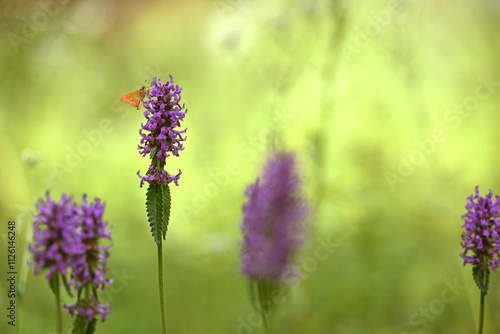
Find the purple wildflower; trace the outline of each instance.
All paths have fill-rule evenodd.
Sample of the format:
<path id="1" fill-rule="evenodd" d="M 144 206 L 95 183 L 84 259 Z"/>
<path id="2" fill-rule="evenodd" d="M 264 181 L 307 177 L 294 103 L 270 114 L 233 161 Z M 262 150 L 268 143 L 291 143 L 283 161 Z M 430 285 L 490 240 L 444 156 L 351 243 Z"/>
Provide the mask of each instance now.
<path id="1" fill-rule="evenodd" d="M 468 263 L 475 265 L 480 264 L 482 257 L 486 257 L 494 272 L 500 262 L 500 218 L 499 214 L 500 206 L 500 199 L 497 195 L 493 200 L 493 194 L 491 188 L 489 193 L 486 197 L 482 197 L 479 192 L 478 187 L 476 187 L 476 193 L 468 197 L 466 207 L 468 212 L 461 217 L 466 222 L 461 226 L 466 228 L 462 235 L 463 242 L 461 244 L 465 251 L 459 255 L 464 259 L 464 265 Z M 473 255 L 467 255 L 470 250 Z"/>
<path id="2" fill-rule="evenodd" d="M 102 289 L 113 281 L 105 278 L 106 262 L 109 255 L 108 249 L 112 246 L 104 246 L 99 244 L 99 238 L 105 238 L 111 240 L 110 229 L 102 218 L 105 206 L 98 198 L 92 203 L 87 203 L 87 196 L 83 195 L 83 203 L 80 207 L 74 202 L 72 197 L 62 195 L 59 203 L 54 202 L 47 191 L 45 201 L 41 200 L 37 206 L 39 213 L 35 215 L 34 232 L 35 243 L 29 245 L 29 249 L 34 255 L 34 265 L 36 275 L 41 268 L 48 268 L 47 278 L 51 280 L 54 274 L 58 272 L 65 278 L 71 268 L 71 279 L 68 283 L 68 289 L 71 285 L 80 293 L 82 289 L 91 290 Z M 76 309 L 80 316 L 86 316 L 88 322 L 92 321 L 93 315 L 97 313 L 101 314 L 104 322 L 104 316 L 112 311 L 108 304 L 99 304 L 95 297 L 79 299 L 74 306 L 63 306 L 73 314 Z"/>
<path id="3" fill-rule="evenodd" d="M 298 176 L 295 167 L 295 156 L 284 152 L 277 152 L 274 157 L 269 158 L 264 168 L 262 177 L 257 179 L 255 183 L 247 187 L 245 194 L 249 197 L 243 207 L 244 219 L 240 227 L 243 233 L 242 256 L 242 273 L 251 278 L 266 278 L 277 279 L 284 273 L 293 254 L 302 241 L 301 234 L 304 229 L 302 221 L 306 218 L 306 206 L 298 194 L 299 188 Z"/>
<path id="4" fill-rule="evenodd" d="M 99 239 L 103 238 L 111 240 L 110 234 L 111 228 L 107 228 L 107 222 L 104 222 L 102 217 L 104 212 L 105 206 L 99 199 L 95 199 L 95 202 L 88 203 L 86 194 L 84 194 L 80 212 L 79 213 L 79 218 L 81 226 L 82 238 L 81 242 L 85 249 L 83 256 L 78 257 L 73 265 L 72 279 L 69 283 L 73 283 L 76 291 L 92 282 L 96 288 L 101 287 L 104 291 L 104 287 L 113 281 L 105 278 L 106 266 L 110 246 L 106 246 L 99 244 Z"/>
<path id="5" fill-rule="evenodd" d="M 146 124 L 141 124 L 141 128 L 139 132 L 142 137 L 138 149 L 141 155 L 145 156 L 151 152 L 155 152 L 155 156 L 159 161 L 162 168 L 165 162 L 166 157 L 173 155 L 179 156 L 179 151 L 185 150 L 182 142 L 187 139 L 181 135 L 188 129 L 180 130 L 175 130 L 181 126 L 180 122 L 184 119 L 187 110 L 184 104 L 180 107 L 181 92 L 183 88 L 173 84 L 173 78 L 171 75 L 169 80 L 164 85 L 160 79 L 154 78 L 152 84 L 152 88 L 147 96 L 149 100 L 145 100 L 143 104 L 147 110 L 143 113 L 147 120 Z M 176 176 L 150 171 L 155 167 L 151 166 L 145 177 L 138 174 L 142 178 L 141 187 L 145 181 L 149 182 L 166 184 L 173 181 L 178 185 L 177 181 L 181 174 L 180 170 Z"/>
<path id="6" fill-rule="evenodd" d="M 51 280 L 54 274 L 58 272 L 65 276 L 68 268 L 72 268 L 75 259 L 85 252 L 81 241 L 83 236 L 79 228 L 79 210 L 72 197 L 62 194 L 59 204 L 53 201 L 47 192 L 45 201 L 42 200 L 37 204 L 38 214 L 34 216 L 34 243 L 29 245 L 29 250 L 34 254 L 34 264 L 35 274 L 38 274 L 39 270 L 43 268 L 49 269 L 46 278 Z"/>
<path id="7" fill-rule="evenodd" d="M 74 305 L 70 306 L 64 305 L 63 307 L 69 311 L 73 318 L 75 314 L 75 310 L 79 317 L 86 318 L 87 322 L 91 323 L 95 315 L 100 314 L 101 316 L 101 321 L 104 322 L 107 314 L 111 313 L 112 309 L 110 307 L 110 303 L 104 304 L 100 304 L 97 300 L 94 295 L 91 294 L 90 297 L 91 298 L 81 299 Z"/>
<path id="8" fill-rule="evenodd" d="M 173 181 L 178 187 L 178 180 L 179 178 L 182 173 L 179 169 L 179 173 L 176 175 L 171 175 L 169 174 L 163 169 L 159 172 L 155 169 L 153 165 L 150 165 L 148 173 L 143 178 L 140 174 L 140 171 L 137 172 L 137 175 L 142 178 L 141 179 L 140 187 L 142 187 L 145 181 L 155 183 L 166 185 Z"/>

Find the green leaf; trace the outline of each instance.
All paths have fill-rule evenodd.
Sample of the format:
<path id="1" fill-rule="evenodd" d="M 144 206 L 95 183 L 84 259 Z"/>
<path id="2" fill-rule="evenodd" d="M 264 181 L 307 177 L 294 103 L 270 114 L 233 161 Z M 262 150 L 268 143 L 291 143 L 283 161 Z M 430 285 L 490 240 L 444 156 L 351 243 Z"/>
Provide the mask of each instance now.
<path id="1" fill-rule="evenodd" d="M 481 263 L 481 264 L 474 266 L 472 270 L 473 274 L 473 277 L 476 284 L 482 293 L 482 294 L 486 295 L 488 291 L 489 285 L 489 272 L 490 274 L 488 267 L 483 264 L 485 263 Z"/>
<path id="2" fill-rule="evenodd" d="M 78 316 L 77 316 L 74 321 L 72 330 L 72 334 L 92 334 L 96 331 L 95 330 L 96 319 L 94 317 L 90 323 L 88 323 L 86 318 Z"/>
<path id="3" fill-rule="evenodd" d="M 171 202 L 170 192 L 168 184 L 166 185 L 168 186 L 161 185 L 162 190 L 163 194 L 163 216 L 162 214 L 163 220 L 162 222 L 163 226 L 162 230 L 163 234 L 163 239 L 165 240 L 168 227 L 170 214 Z"/>
<path id="4" fill-rule="evenodd" d="M 158 184 L 150 184 L 147 191 L 147 199 L 146 203 L 148 220 L 151 228 L 152 235 L 156 243 L 159 244 L 161 239 L 163 222 L 163 193 L 162 186 Z"/>
<path id="5" fill-rule="evenodd" d="M 74 321 L 72 330 L 72 334 L 80 334 L 85 333 L 85 332 L 87 328 L 87 320 L 79 316 L 77 316 Z"/>
<path id="6" fill-rule="evenodd" d="M 483 291 L 482 284 L 479 274 L 479 271 L 477 266 L 475 266 L 472 268 L 472 272 L 473 278 L 477 286 L 480 290 L 481 292 Z"/>
<path id="7" fill-rule="evenodd" d="M 488 259 L 487 257 L 483 257 L 482 261 L 483 273 L 483 277 L 484 293 L 486 296 L 489 286 L 489 275 L 490 273 L 488 265 Z"/>
<path id="8" fill-rule="evenodd" d="M 86 333 L 87 334 L 93 334 L 95 331 L 96 323 L 96 319 L 94 318 L 91 323 L 90 322 Z"/>
<path id="9" fill-rule="evenodd" d="M 484 294 L 486 295 L 488 291 L 489 287 L 489 273 L 490 273 L 488 269 L 486 270 L 484 286 L 485 288 Z"/>
<path id="10" fill-rule="evenodd" d="M 52 291 L 55 295 L 58 295 L 59 293 L 59 273 L 58 271 L 54 273 L 54 274 L 49 282 L 50 287 Z"/>
<path id="11" fill-rule="evenodd" d="M 66 278 L 65 277 L 61 275 L 63 283 L 64 286 L 67 292 L 70 297 L 74 297 L 73 296 L 70 289 L 69 285 Z"/>
<path id="12" fill-rule="evenodd" d="M 155 145 L 155 148 L 154 146 L 150 153 L 150 159 L 153 159 L 156 155 L 158 149 Z"/>

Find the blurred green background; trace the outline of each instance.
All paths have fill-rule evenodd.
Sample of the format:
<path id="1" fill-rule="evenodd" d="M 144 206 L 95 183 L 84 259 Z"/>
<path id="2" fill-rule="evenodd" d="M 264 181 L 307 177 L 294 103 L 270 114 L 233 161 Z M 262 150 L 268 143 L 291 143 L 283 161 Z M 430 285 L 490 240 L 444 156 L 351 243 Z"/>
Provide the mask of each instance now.
<path id="1" fill-rule="evenodd" d="M 276 333 L 474 333 L 478 318 L 479 291 L 472 280 L 471 269 L 462 267 L 459 242 L 466 199 L 478 184 L 482 193 L 500 191 L 498 164 L 500 81 L 500 36 L 498 29 L 500 6 L 497 1 L 328 1 L 298 0 L 270 2 L 229 0 L 199 1 L 41 1 L 1 2 L 0 52 L 0 190 L 1 254 L 6 254 L 7 220 L 16 220 L 18 273 L 17 327 L 6 325 L 7 281 L 0 280 L 1 333 L 54 333 L 54 300 L 44 276 L 35 277 L 25 264 L 35 201 L 49 189 L 54 199 L 67 192 L 80 201 L 83 193 L 106 201 L 105 219 L 113 226 L 113 246 L 108 264 L 114 289 L 102 298 L 112 302 L 113 312 L 97 328 L 97 333 L 158 333 L 160 328 L 157 292 L 156 248 L 145 216 L 145 188 L 139 188 L 138 169 L 144 174 L 150 162 L 138 154 L 139 126 L 145 119 L 141 112 L 121 102 L 118 97 L 141 87 L 145 80 L 172 77 L 183 88 L 182 101 L 189 110 L 185 120 L 188 137 L 180 157 L 167 159 L 168 171 L 183 169 L 179 187 L 172 187 L 172 216 L 164 248 L 168 333 L 262 333 L 252 316 L 246 281 L 239 272 L 240 221 L 245 187 L 255 179 L 272 146 L 298 153 L 305 194 L 313 211 L 306 243 L 295 259 L 300 274 L 276 314 Z M 493 272 L 487 301 L 485 333 L 500 333 L 500 278 Z M 318 257 L 318 247 L 329 244 L 329 254 Z M 1 277 L 6 273 L 6 256 L 1 255 Z"/>

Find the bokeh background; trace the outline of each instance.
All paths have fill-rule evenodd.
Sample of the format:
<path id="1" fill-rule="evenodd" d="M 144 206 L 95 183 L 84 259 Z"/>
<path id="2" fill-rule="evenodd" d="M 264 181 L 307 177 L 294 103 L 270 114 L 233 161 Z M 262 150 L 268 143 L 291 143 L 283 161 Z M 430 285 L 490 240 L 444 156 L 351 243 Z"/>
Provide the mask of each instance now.
<path id="1" fill-rule="evenodd" d="M 301 275 L 288 288 L 286 302 L 276 311 L 276 333 L 474 333 L 478 318 L 479 291 L 472 280 L 471 269 L 462 267 L 459 242 L 466 199 L 478 184 L 481 192 L 500 191 L 498 164 L 500 84 L 500 36 L 498 29 L 500 6 L 497 1 L 349 1 L 281 0 L 272 2 L 232 0 L 192 1 L 2 1 L 0 27 L 0 188 L 1 254 L 6 254 L 7 220 L 17 222 L 17 328 L 6 325 L 6 280 L 0 280 L 1 333 L 55 333 L 53 296 L 45 279 L 26 267 L 34 203 L 48 190 L 57 199 L 64 191 L 80 201 L 83 192 L 106 201 L 105 219 L 113 226 L 113 246 L 108 264 L 115 289 L 102 298 L 112 302 L 113 313 L 97 326 L 97 333 L 156 333 L 160 327 L 157 292 L 156 250 L 145 215 L 145 189 L 139 187 L 138 169 L 144 172 L 150 162 L 137 154 L 142 113 L 119 101 L 120 96 L 137 89 L 156 76 L 167 79 L 170 74 L 183 89 L 182 99 L 189 111 L 185 120 L 188 138 L 181 156 L 167 160 L 167 170 L 183 172 L 179 186 L 172 189 L 172 216 L 164 249 L 168 332 L 174 333 L 263 333 L 255 324 L 245 278 L 239 273 L 240 223 L 245 186 L 254 181 L 273 146 L 297 153 L 304 192 L 312 211 L 305 245 L 294 260 Z M 487 297 L 485 333 L 500 333 L 500 278 L 493 272 Z M 2 255 L 0 278 L 6 273 L 6 256 Z M 327 256 L 318 256 L 318 247 L 328 247 Z"/>

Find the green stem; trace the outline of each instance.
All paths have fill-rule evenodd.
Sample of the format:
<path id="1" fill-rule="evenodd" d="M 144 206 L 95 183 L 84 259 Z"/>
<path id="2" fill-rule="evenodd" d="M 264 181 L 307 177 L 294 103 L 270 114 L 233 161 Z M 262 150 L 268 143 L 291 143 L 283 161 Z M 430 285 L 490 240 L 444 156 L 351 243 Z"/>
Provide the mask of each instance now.
<path id="1" fill-rule="evenodd" d="M 478 334 L 482 334 L 483 330 L 484 312 L 484 305 L 485 295 L 481 290 L 480 295 L 481 293 L 480 302 L 480 306 L 479 323 Z"/>
<path id="2" fill-rule="evenodd" d="M 271 301 L 270 294 L 271 296 L 270 289 L 270 282 L 265 279 L 258 279 L 257 283 L 258 287 L 257 287 L 259 299 L 259 310 L 262 316 L 265 330 L 266 334 L 271 334 L 273 333 L 271 320 L 272 310 L 265 307 Z"/>
<path id="3" fill-rule="evenodd" d="M 162 245 L 162 239 L 160 235 L 160 241 L 158 245 L 158 273 L 159 291 L 160 299 L 161 313 L 162 333 L 165 334 L 167 333 L 166 321 L 165 312 L 164 293 L 163 282 L 163 266 Z"/>
<path id="4" fill-rule="evenodd" d="M 266 282 L 266 301 L 269 305 L 269 308 L 270 309 L 266 310 L 266 319 L 268 326 L 268 332 L 269 334 L 273 334 L 273 326 L 272 317 L 274 312 L 273 305 L 272 294 L 274 281 L 270 280 Z"/>
<path id="5" fill-rule="evenodd" d="M 56 333 L 59 334 L 63 334 L 62 325 L 62 319 L 61 304 L 60 295 L 59 290 L 60 292 L 59 285 L 56 286 L 54 293 L 55 291 L 56 307 Z M 56 279 L 57 284 L 58 284 L 58 280 Z"/>

